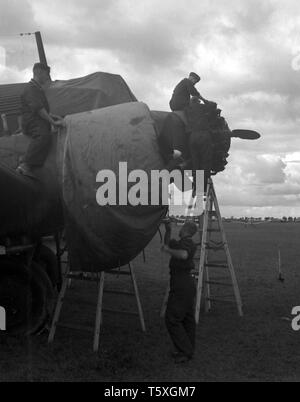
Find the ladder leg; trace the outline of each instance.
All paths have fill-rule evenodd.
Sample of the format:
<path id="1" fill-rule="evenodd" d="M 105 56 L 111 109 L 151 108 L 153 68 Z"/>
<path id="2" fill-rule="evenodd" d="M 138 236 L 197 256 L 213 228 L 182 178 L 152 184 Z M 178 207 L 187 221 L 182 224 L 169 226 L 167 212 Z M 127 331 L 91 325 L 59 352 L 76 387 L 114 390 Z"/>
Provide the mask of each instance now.
<path id="1" fill-rule="evenodd" d="M 164 297 L 160 313 L 160 317 L 163 318 L 165 316 L 167 305 L 169 295 L 170 287 L 169 282 L 164 296 Z"/>
<path id="2" fill-rule="evenodd" d="M 241 316 L 243 316 L 242 306 L 242 302 L 240 294 L 237 280 L 233 266 L 233 265 L 229 249 L 225 232 L 223 225 L 219 207 L 214 188 L 213 190 L 212 188 L 213 193 L 215 208 L 217 215 L 218 222 L 221 233 L 222 239 L 227 260 L 232 282 L 233 284 L 233 289 L 237 305 L 238 313 Z"/>
<path id="3" fill-rule="evenodd" d="M 62 276 L 62 268 L 61 253 L 60 242 L 59 233 L 55 233 L 54 237 L 56 249 L 56 253 L 57 265 L 59 273 L 58 284 L 58 290 L 61 290 L 62 283 L 63 281 Z"/>
<path id="4" fill-rule="evenodd" d="M 102 311 L 103 293 L 104 288 L 105 272 L 101 270 L 100 277 L 98 287 L 98 296 L 96 312 L 95 329 L 94 336 L 93 351 L 96 352 L 98 351 L 99 347 L 100 331 L 102 315 Z"/>
<path id="5" fill-rule="evenodd" d="M 60 291 L 59 294 L 56 306 L 55 311 L 52 322 L 51 327 L 48 338 L 48 343 L 49 343 L 53 342 L 57 325 L 59 318 L 61 310 L 65 295 L 68 285 L 69 280 L 67 276 L 69 270 L 67 268 L 67 272 L 65 273 L 65 277 Z"/>
<path id="6" fill-rule="evenodd" d="M 207 233 L 208 223 L 209 199 L 209 189 L 208 191 L 205 206 L 202 237 L 201 244 L 200 257 L 198 277 L 197 290 L 196 297 L 195 320 L 198 325 L 199 322 L 200 314 L 201 300 L 203 289 L 203 281 L 204 267 L 206 259 L 206 251 Z"/>
<path id="7" fill-rule="evenodd" d="M 210 299 L 211 295 L 210 286 L 208 283 L 206 283 L 205 290 L 205 313 L 206 313 L 210 312 L 211 308 L 211 303 Z M 209 280 L 209 273 L 207 267 L 205 270 L 205 277 L 206 282 L 210 281 Z"/>
<path id="8" fill-rule="evenodd" d="M 203 280 L 204 266 L 204 262 L 203 265 L 200 261 L 200 265 L 199 269 L 197 287 L 196 300 L 195 319 L 197 325 L 199 322 L 200 315 L 201 301 L 203 289 Z"/>
<path id="9" fill-rule="evenodd" d="M 211 293 L 209 281 L 210 278 L 209 271 L 208 267 L 206 265 L 205 272 L 205 279 L 206 283 L 205 290 L 205 313 L 208 313 L 211 309 Z M 213 228 L 212 219 L 211 221 L 211 216 L 213 209 L 213 204 L 211 188 L 211 183 L 209 182 L 209 189 L 208 210 L 208 222 L 207 229 L 210 230 Z M 209 256 L 210 251 L 209 251 L 206 246 L 206 253 L 205 264 L 209 264 L 210 254 Z M 210 243 L 211 239 L 211 232 L 209 232 L 207 236 L 207 243 Z"/>
<path id="10" fill-rule="evenodd" d="M 238 313 L 242 318 L 243 314 L 242 307 L 242 302 L 240 294 L 237 280 L 233 266 L 231 258 L 228 247 L 227 243 L 225 246 L 225 248 L 227 256 L 228 263 L 229 265 L 229 269 L 233 286 L 234 293 L 237 305 Z"/>
<path id="11" fill-rule="evenodd" d="M 131 264 L 129 262 L 129 268 L 133 285 L 136 298 L 137 305 L 139 314 L 140 321 L 143 333 L 144 332 L 146 332 L 146 328 L 145 325 L 143 312 L 141 303 L 139 295 L 138 287 L 136 281 L 134 270 Z"/>

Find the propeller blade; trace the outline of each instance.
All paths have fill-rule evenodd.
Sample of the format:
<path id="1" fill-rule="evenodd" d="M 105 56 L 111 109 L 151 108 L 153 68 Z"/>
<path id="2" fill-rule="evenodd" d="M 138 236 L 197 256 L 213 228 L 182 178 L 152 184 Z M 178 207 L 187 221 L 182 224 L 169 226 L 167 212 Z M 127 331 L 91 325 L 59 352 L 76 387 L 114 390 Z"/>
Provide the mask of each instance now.
<path id="1" fill-rule="evenodd" d="M 249 140 L 255 140 L 260 138 L 262 136 L 257 132 L 252 130 L 240 129 L 236 129 L 231 131 L 231 137 L 234 138 L 239 138 Z"/>

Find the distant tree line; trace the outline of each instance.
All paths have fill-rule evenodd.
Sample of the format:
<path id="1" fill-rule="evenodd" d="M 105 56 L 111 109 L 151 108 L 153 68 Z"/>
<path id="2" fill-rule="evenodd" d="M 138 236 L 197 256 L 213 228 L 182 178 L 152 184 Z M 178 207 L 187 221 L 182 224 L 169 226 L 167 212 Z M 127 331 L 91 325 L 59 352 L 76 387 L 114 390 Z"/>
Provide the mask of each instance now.
<path id="1" fill-rule="evenodd" d="M 269 222 L 281 222 L 285 223 L 290 222 L 299 222 L 300 224 L 300 217 L 296 217 L 288 216 L 290 217 L 283 216 L 282 218 L 268 217 L 263 217 L 265 218 L 259 217 L 241 217 L 237 218 L 233 216 L 229 217 L 231 218 L 223 218 L 223 220 L 228 221 L 235 220 L 233 221 L 248 222 L 264 222 L 262 221 Z M 181 220 L 187 219 L 185 215 L 172 215 L 172 217 Z"/>

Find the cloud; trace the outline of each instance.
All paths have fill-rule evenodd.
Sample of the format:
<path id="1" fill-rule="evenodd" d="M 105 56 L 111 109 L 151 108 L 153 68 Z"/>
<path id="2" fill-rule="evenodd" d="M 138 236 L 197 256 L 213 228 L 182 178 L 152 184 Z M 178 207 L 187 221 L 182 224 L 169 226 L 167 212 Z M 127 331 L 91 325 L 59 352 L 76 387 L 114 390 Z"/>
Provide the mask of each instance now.
<path id="1" fill-rule="evenodd" d="M 286 179 L 285 169 L 286 165 L 281 158 L 273 155 L 260 155 L 248 159 L 244 159 L 240 161 L 240 165 L 242 170 L 242 174 L 248 174 L 248 183 L 257 185 L 264 184 L 262 185 L 273 183 L 284 183 Z"/>
<path id="2" fill-rule="evenodd" d="M 1 0 L 0 5 L 1 5 L 0 22 L 0 37 L 6 36 L 13 35 L 23 32 L 31 32 L 32 28 L 35 24 L 33 11 L 29 0 L 23 0 L 21 4 L 19 0 Z"/>
<path id="3" fill-rule="evenodd" d="M 140 7 L 137 2 L 127 1 L 69 1 L 62 3 L 54 0 L 50 3 L 32 1 L 36 19 L 43 22 L 45 34 L 51 44 L 57 45 L 59 43 L 72 48 L 79 48 L 107 50 L 118 55 L 119 59 L 126 63 L 151 70 L 156 66 L 163 65 L 173 62 L 184 56 L 183 48 L 174 39 L 173 34 L 164 18 L 154 14 L 155 9 L 148 9 L 142 2 Z M 59 7 L 60 13 L 56 13 Z"/>

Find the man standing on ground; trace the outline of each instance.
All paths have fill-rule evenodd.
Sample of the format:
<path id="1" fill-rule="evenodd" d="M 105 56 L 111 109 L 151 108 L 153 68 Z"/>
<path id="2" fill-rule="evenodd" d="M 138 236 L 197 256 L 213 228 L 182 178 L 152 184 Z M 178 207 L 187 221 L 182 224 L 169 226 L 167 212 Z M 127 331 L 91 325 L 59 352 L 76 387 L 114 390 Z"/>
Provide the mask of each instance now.
<path id="1" fill-rule="evenodd" d="M 33 171 L 36 168 L 42 167 L 48 155 L 52 141 L 51 126 L 58 127 L 64 126 L 64 122 L 62 118 L 51 114 L 48 102 L 44 90 L 42 86 L 50 79 L 49 75 L 50 69 L 48 66 L 42 63 L 36 63 L 33 68 L 33 78 L 26 86 L 21 96 L 22 124 L 22 128 L 23 134 L 31 138 L 23 163 L 16 169 L 22 174 L 34 176 Z"/>
<path id="2" fill-rule="evenodd" d="M 192 239 L 197 230 L 197 225 L 193 222 L 188 221 L 184 224 L 179 233 L 180 240 L 171 239 L 171 224 L 169 220 L 165 223 L 166 231 L 164 241 L 163 251 L 171 255 L 169 266 L 170 268 L 170 291 L 167 306 L 165 320 L 168 331 L 171 338 L 176 349 L 174 355 L 176 363 L 185 363 L 193 357 L 195 346 L 195 335 L 196 331 L 195 314 L 195 306 L 196 286 L 194 278 L 191 275 L 191 270 L 195 268 L 193 258 L 196 250 L 196 246 Z"/>

